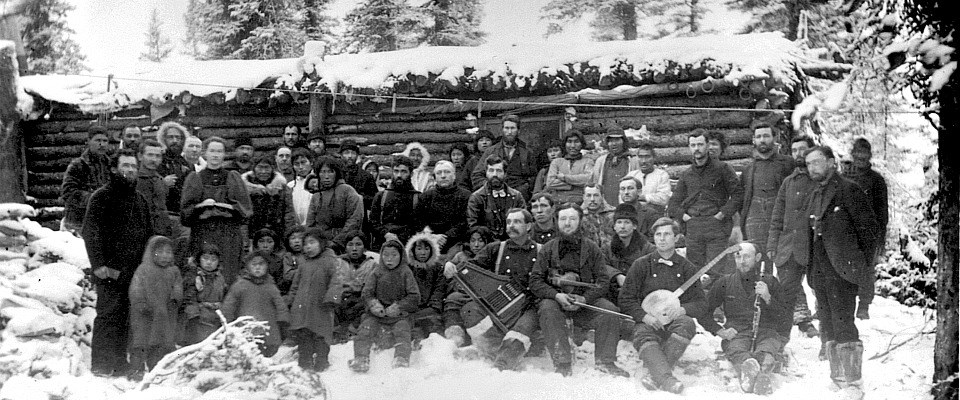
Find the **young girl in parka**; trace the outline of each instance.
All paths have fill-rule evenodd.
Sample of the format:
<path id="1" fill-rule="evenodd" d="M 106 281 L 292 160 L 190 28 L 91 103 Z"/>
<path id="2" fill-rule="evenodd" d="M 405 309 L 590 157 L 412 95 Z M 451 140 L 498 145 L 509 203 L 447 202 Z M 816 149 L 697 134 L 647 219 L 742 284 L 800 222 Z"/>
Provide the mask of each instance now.
<path id="1" fill-rule="evenodd" d="M 131 356 L 131 367 L 134 374 L 138 375 L 151 368 L 165 355 L 175 349 L 177 331 L 178 327 L 177 320 L 179 307 L 183 297 L 183 285 L 180 271 L 174 264 L 173 242 L 168 238 L 163 236 L 153 236 L 149 240 L 144 252 L 141 263 L 134 274 L 129 291 L 130 308 Z"/>
<path id="2" fill-rule="evenodd" d="M 381 246 L 379 264 L 367 278 L 362 290 L 362 299 L 367 307 L 354 342 L 355 358 L 348 363 L 354 372 L 367 372 L 369 368 L 369 354 L 376 335 L 383 328 L 391 332 L 395 343 L 394 367 L 405 367 L 409 365 L 409 358 L 412 351 L 411 325 L 408 316 L 417 311 L 420 295 L 416 279 L 404 258 L 404 247 L 399 241 L 390 239 Z"/>
<path id="3" fill-rule="evenodd" d="M 221 326 L 221 322 L 215 311 L 220 308 L 227 290 L 226 283 L 219 269 L 220 251 L 216 245 L 206 243 L 194 259 L 193 266 L 184 277 L 184 316 L 186 320 L 185 339 L 187 345 L 200 342 L 214 332 Z"/>
<path id="4" fill-rule="evenodd" d="M 310 229 L 305 233 L 303 243 L 303 261 L 295 273 L 289 295 L 291 302 L 291 323 L 289 329 L 297 344 L 299 353 L 298 364 L 301 368 L 322 371 L 329 367 L 328 356 L 335 326 L 335 308 L 340 301 L 343 288 L 338 271 L 344 261 L 337 257 L 333 250 L 328 247 L 329 241 L 321 229 Z"/>
<path id="5" fill-rule="evenodd" d="M 268 263 L 266 255 L 262 252 L 256 251 L 247 255 L 244 260 L 244 268 L 236 282 L 231 286 L 222 304 L 222 311 L 227 321 L 232 321 L 241 316 L 251 316 L 260 321 L 268 321 L 269 331 L 264 333 L 263 341 L 259 347 L 264 356 L 271 357 L 276 353 L 281 343 L 280 325 L 289 322 L 289 312 L 272 277 L 268 273 Z"/>
<path id="6" fill-rule="evenodd" d="M 283 280 L 283 247 L 278 236 L 273 230 L 264 228 L 254 233 L 253 240 L 254 250 L 262 252 L 267 257 L 268 267 L 268 274 L 273 278 L 275 283 L 283 294 L 285 289 L 281 287 Z"/>
<path id="7" fill-rule="evenodd" d="M 280 289 L 282 295 L 287 298 L 292 281 L 296 271 L 302 262 L 303 239 L 306 229 L 301 225 L 296 225 L 288 229 L 285 239 L 285 250 L 282 256 L 282 279 L 276 283 Z"/>
<path id="8" fill-rule="evenodd" d="M 431 333 L 443 333 L 443 301 L 447 294 L 447 280 L 443 273 L 443 264 L 439 261 L 440 248 L 435 236 L 428 231 L 416 234 L 408 241 L 405 249 L 410 265 L 418 284 L 420 295 L 418 310 L 412 317 L 414 340 L 426 339 Z"/>

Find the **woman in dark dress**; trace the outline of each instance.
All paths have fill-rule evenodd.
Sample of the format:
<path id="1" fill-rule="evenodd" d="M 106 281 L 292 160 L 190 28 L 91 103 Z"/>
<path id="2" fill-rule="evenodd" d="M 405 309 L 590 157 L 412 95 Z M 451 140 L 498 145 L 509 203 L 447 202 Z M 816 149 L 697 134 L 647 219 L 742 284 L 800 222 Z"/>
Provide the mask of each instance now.
<path id="1" fill-rule="evenodd" d="M 252 214 L 252 206 L 250 197 L 239 173 L 222 169 L 226 146 L 224 140 L 218 137 L 210 137 L 203 141 L 203 152 L 207 165 L 202 171 L 192 173 L 185 179 L 181 201 L 181 217 L 184 225 L 191 227 L 190 246 L 190 254 L 196 253 L 204 244 L 213 244 L 218 246 L 222 252 L 221 271 L 228 286 L 236 280 L 242 266 L 243 244 L 242 226 Z"/>

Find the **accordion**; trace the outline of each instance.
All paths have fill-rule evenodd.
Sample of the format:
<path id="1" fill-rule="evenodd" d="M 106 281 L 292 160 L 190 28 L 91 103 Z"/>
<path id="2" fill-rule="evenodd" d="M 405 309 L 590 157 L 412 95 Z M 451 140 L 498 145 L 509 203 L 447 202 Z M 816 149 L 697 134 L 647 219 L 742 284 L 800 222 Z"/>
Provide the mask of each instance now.
<path id="1" fill-rule="evenodd" d="M 454 278 L 471 298 L 479 304 L 481 309 L 488 315 L 497 327 L 506 333 L 531 303 L 531 296 L 522 284 L 506 276 L 496 274 L 468 261 L 463 261 L 457 267 L 457 272 Z"/>

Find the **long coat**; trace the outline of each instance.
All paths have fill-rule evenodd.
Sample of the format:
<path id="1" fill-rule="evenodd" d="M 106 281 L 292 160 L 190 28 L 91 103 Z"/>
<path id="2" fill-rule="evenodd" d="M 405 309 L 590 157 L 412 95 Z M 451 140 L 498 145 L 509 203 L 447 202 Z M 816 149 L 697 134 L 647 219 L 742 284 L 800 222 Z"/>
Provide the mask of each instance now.
<path id="1" fill-rule="evenodd" d="M 67 222 L 77 224 L 83 223 L 88 203 L 93 192 L 107 184 L 110 180 L 110 170 L 109 159 L 105 156 L 96 156 L 85 150 L 79 157 L 71 161 L 66 170 L 61 187 L 61 198 L 64 202 L 64 218 Z"/>
<path id="2" fill-rule="evenodd" d="M 91 280 L 96 284 L 119 284 L 119 292 L 126 293 L 135 271 L 143 256 L 145 247 L 153 231 L 150 208 L 146 199 L 136 189 L 134 182 L 130 182 L 115 173 L 108 184 L 91 195 L 82 230 L 85 244 L 92 271 L 100 267 L 107 267 L 120 271 L 120 277 L 115 281 L 111 279 L 101 280 L 91 274 Z"/>
<path id="3" fill-rule="evenodd" d="M 214 332 L 222 324 L 215 312 L 221 307 L 227 290 L 227 286 L 222 275 L 219 271 L 207 273 L 197 267 L 188 271 L 184 276 L 184 316 L 187 322 L 186 331 L 186 339 L 188 343 L 196 343 L 204 339 Z"/>
<path id="4" fill-rule="evenodd" d="M 343 286 L 339 272 L 343 267 L 344 261 L 336 256 L 332 249 L 327 249 L 314 258 L 306 257 L 295 273 L 289 295 L 292 300 L 290 310 L 291 310 L 290 329 L 308 329 L 318 335 L 326 338 L 329 344 L 333 338 L 334 319 L 336 304 L 340 302 L 343 290 Z"/>
<path id="5" fill-rule="evenodd" d="M 177 321 L 179 305 L 183 298 L 182 278 L 179 269 L 175 266 L 159 266 L 154 261 L 154 253 L 163 237 L 154 235 L 150 240 L 143 254 L 142 262 L 136 271 L 129 289 L 129 296 L 131 307 L 130 318 L 131 348 L 143 348 L 154 347 L 171 348 L 175 346 L 178 325 Z"/>
<path id="6" fill-rule="evenodd" d="M 335 242 L 341 244 L 345 242 L 345 235 L 353 230 L 360 230 L 362 225 L 364 215 L 363 200 L 355 189 L 341 179 L 331 188 L 314 194 L 311 199 L 306 223 L 306 227 L 315 227 L 323 230 L 325 234 Z"/>
<path id="7" fill-rule="evenodd" d="M 269 275 L 264 275 L 260 277 L 253 277 L 244 273 L 230 288 L 222 304 L 222 312 L 227 320 L 231 321 L 241 316 L 251 316 L 258 320 L 269 322 L 270 330 L 264 338 L 264 344 L 268 346 L 275 345 L 280 345 L 281 341 L 278 322 L 285 322 L 289 320 L 289 315 L 286 304 L 283 300 L 277 287 Z"/>
<path id="8" fill-rule="evenodd" d="M 809 201 L 809 197 L 817 185 L 805 170 L 798 169 L 784 180 L 779 190 L 774 206 L 771 218 L 770 229 L 766 245 L 767 251 L 775 251 L 775 264 L 785 265 L 791 258 L 801 266 L 807 266 L 809 258 L 809 240 L 807 220 L 809 216 L 806 206 Z"/>
<path id="9" fill-rule="evenodd" d="M 854 182 L 835 172 L 825 184 L 813 191 L 808 212 L 812 218 L 806 219 L 806 232 L 810 232 L 809 228 L 813 226 L 815 235 L 820 235 L 830 262 L 837 273 L 847 281 L 859 285 L 867 281 L 869 274 L 874 274 L 873 259 L 880 230 L 870 201 L 865 192 Z"/>

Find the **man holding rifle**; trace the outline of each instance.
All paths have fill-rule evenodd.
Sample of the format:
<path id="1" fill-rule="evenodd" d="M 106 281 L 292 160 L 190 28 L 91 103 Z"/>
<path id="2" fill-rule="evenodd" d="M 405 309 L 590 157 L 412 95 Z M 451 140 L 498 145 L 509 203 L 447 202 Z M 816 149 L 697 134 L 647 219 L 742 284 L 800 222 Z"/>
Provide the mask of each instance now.
<path id="1" fill-rule="evenodd" d="M 557 213 L 560 236 L 546 243 L 541 250 L 534 267 L 529 286 L 536 297 L 541 299 L 538 312 L 547 347 L 557 372 L 564 376 L 572 376 L 572 352 L 566 319 L 571 318 L 573 323 L 588 329 L 595 329 L 595 353 L 596 369 L 615 376 L 629 377 L 628 373 L 615 364 L 619 336 L 620 318 L 607 312 L 600 312 L 591 308 L 613 311 L 619 311 L 611 302 L 603 297 L 608 293 L 609 276 L 605 273 L 602 254 L 597 244 L 583 237 L 579 230 L 582 214 L 580 206 L 565 202 L 558 209 Z"/>

